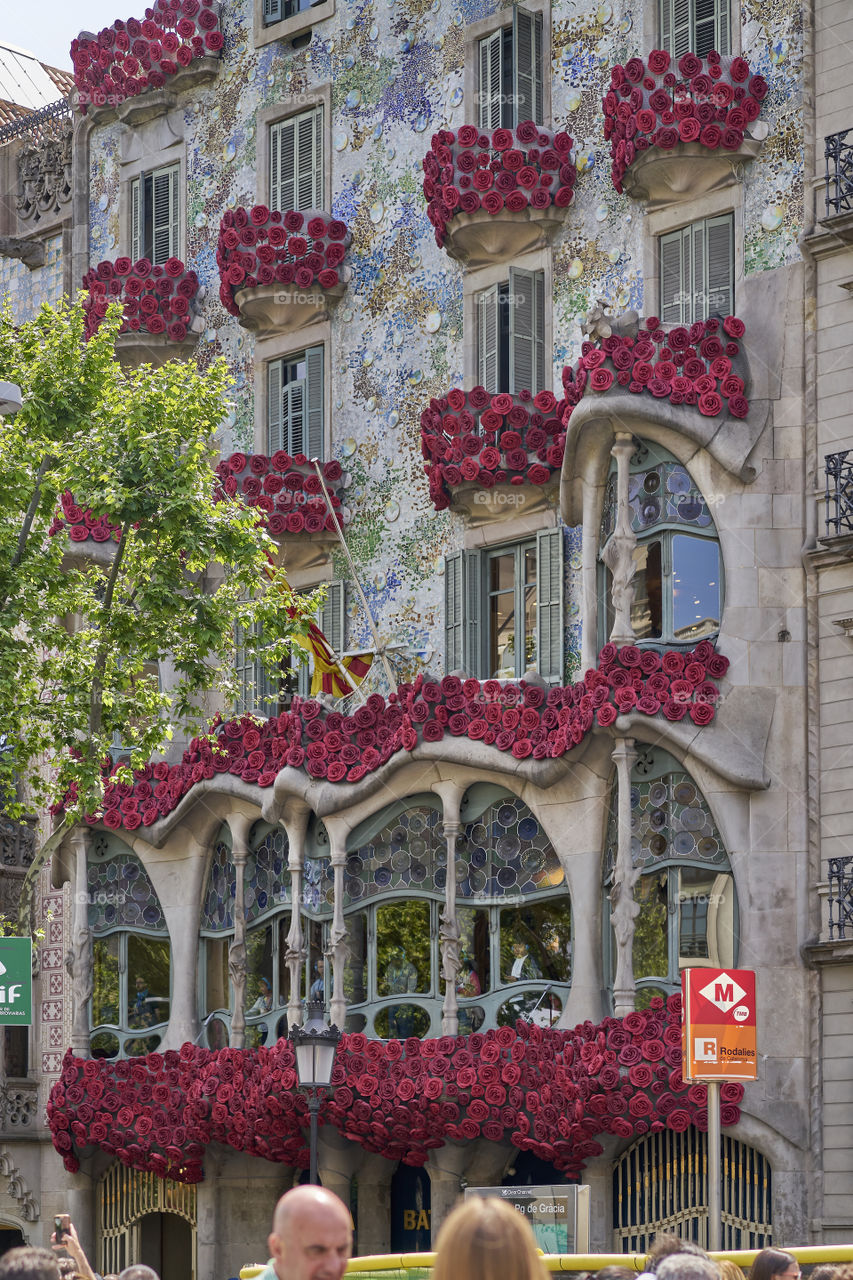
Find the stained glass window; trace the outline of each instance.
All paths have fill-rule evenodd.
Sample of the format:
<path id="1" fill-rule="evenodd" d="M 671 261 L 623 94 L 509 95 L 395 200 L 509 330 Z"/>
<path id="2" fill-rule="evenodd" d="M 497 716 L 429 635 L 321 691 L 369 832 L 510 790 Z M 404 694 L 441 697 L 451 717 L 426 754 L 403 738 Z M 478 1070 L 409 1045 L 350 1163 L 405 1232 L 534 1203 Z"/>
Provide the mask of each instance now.
<path id="1" fill-rule="evenodd" d="M 210 931 L 229 930 L 234 928 L 234 899 L 236 891 L 236 875 L 229 845 L 223 840 L 219 840 L 214 848 L 202 910 L 201 929 Z"/>
<path id="2" fill-rule="evenodd" d="M 119 928 L 165 931 L 166 925 L 159 899 L 142 864 L 136 856 L 129 852 L 108 858 L 102 862 L 90 862 L 87 869 L 87 878 L 89 899 L 88 912 L 89 925 L 93 932 L 100 933 Z"/>
<path id="3" fill-rule="evenodd" d="M 273 909 L 288 904 L 290 900 L 290 877 L 288 871 L 288 839 L 284 829 L 278 828 L 267 832 L 260 840 L 251 842 L 244 875 L 244 898 L 247 923 L 251 922 Z"/>

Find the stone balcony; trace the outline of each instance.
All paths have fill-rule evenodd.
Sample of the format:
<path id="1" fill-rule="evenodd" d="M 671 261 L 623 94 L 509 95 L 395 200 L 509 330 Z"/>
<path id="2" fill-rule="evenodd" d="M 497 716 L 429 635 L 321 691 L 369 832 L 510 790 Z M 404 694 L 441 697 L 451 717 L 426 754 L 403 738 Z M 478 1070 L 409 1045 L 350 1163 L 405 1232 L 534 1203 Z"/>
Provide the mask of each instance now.
<path id="1" fill-rule="evenodd" d="M 735 179 L 741 165 L 757 156 L 769 130 L 759 118 L 761 103 L 769 88 L 761 75 L 753 75 L 743 57 L 724 57 L 712 52 L 704 60 L 689 52 L 676 62 L 663 50 L 652 50 L 645 62 L 638 57 L 612 67 L 610 87 L 603 101 L 605 138 L 610 141 L 613 186 L 652 208 L 698 197 Z"/>
<path id="2" fill-rule="evenodd" d="M 89 270 L 83 279 L 83 288 L 89 292 L 83 304 L 86 315 L 85 335 L 88 339 L 99 327 L 111 300 L 122 301 L 124 309 L 124 319 L 115 350 L 124 363 L 135 366 L 147 362 L 158 366 L 170 359 L 186 359 L 194 349 L 203 326 L 199 308 L 204 295 L 195 272 L 187 269 L 179 258 L 169 258 L 163 266 L 153 266 L 147 257 L 132 263 L 130 258 L 121 257 L 113 261 L 103 261 Z"/>
<path id="3" fill-rule="evenodd" d="M 470 267 L 511 261 L 524 253 L 548 244 L 563 223 L 573 196 L 576 171 L 571 157 L 572 139 L 564 132 L 555 133 L 528 120 L 514 128 L 484 132 L 472 125 L 462 125 L 457 131 L 441 130 L 435 134 L 423 164 L 425 176 L 423 188 L 437 243 L 452 256 Z"/>
<path id="4" fill-rule="evenodd" d="M 432 501 L 436 511 L 448 508 L 466 515 L 472 524 L 486 523 L 522 511 L 527 515 L 553 503 L 558 485 L 565 438 L 556 398 L 551 392 L 490 395 L 482 386 L 467 391 L 455 388 L 439 399 L 433 399 L 421 415 L 421 441 Z"/>
<path id="5" fill-rule="evenodd" d="M 174 108 L 179 92 L 197 89 L 213 80 L 218 73 L 223 40 L 220 24 L 218 0 L 185 0 L 177 12 L 166 0 L 156 0 L 145 19 L 118 20 L 97 34 L 82 32 L 71 44 L 77 108 L 97 125 L 117 119 L 132 127 Z"/>
<path id="6" fill-rule="evenodd" d="M 332 307 L 344 293 L 351 269 L 344 264 L 351 237 L 346 224 L 319 210 L 277 212 L 261 205 L 248 209 L 240 207 L 225 214 L 221 223 L 216 258 L 220 273 L 220 298 L 227 311 L 239 319 L 241 326 L 259 335 L 289 332 L 328 318 Z"/>

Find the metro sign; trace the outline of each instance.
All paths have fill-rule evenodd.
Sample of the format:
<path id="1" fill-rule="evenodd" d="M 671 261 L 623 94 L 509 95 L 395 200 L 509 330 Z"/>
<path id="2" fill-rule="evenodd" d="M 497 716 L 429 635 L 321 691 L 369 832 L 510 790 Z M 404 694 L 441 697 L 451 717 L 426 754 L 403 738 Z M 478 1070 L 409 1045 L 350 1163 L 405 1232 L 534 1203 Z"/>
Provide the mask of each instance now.
<path id="1" fill-rule="evenodd" d="M 752 1080 L 757 1078 L 755 972 L 750 970 L 694 968 L 682 971 L 682 1041 L 683 1077 L 688 1080 Z"/>

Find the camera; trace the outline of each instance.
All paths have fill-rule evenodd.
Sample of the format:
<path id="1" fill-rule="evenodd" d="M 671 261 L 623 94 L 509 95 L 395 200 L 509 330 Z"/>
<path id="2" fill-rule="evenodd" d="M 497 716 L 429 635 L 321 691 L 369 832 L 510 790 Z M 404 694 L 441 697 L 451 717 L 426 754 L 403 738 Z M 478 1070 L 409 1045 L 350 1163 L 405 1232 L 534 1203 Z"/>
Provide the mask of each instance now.
<path id="1" fill-rule="evenodd" d="M 70 1224 L 69 1215 L 64 1214 L 60 1215 L 56 1215 L 54 1221 L 55 1240 L 57 1244 L 61 1244 Z"/>

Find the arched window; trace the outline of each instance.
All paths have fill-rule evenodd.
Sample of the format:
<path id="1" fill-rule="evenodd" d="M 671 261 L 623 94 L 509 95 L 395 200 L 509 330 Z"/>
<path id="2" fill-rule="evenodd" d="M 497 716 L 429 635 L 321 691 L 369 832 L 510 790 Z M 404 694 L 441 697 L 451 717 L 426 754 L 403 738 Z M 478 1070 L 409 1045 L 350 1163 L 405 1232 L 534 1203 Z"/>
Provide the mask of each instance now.
<path id="1" fill-rule="evenodd" d="M 686 468 L 658 446 L 639 442 L 630 462 L 629 499 L 631 526 L 636 537 L 631 624 L 638 644 L 662 645 L 692 645 L 719 632 L 723 598 L 722 565 L 717 532 L 706 500 L 696 487 Z M 616 528 L 617 506 L 616 460 L 612 461 L 605 491 L 599 541 L 602 553 Z M 604 601 L 599 630 L 600 646 L 607 641 L 613 625 L 610 571 L 602 561 L 600 598 Z"/>
<path id="2" fill-rule="evenodd" d="M 152 1052 L 159 1044 L 169 1018 L 171 994 L 170 950 L 168 932 L 159 899 L 140 860 L 123 845 L 105 834 L 96 837 L 88 862 L 89 926 L 93 934 L 93 971 L 94 983 L 90 1019 L 90 1050 L 93 1057 L 133 1056 Z"/>
<path id="3" fill-rule="evenodd" d="M 246 997 L 247 1047 L 273 1043 L 279 1037 L 287 1034 L 286 1019 L 281 1011 L 287 1002 L 289 989 L 285 964 L 286 942 L 290 921 L 290 878 L 287 867 L 289 843 L 284 829 L 257 822 L 250 835 L 249 852 L 244 873 L 244 898 L 246 921 L 247 974 Z"/>
<path id="4" fill-rule="evenodd" d="M 561 865 L 538 820 L 518 798 L 492 785 L 479 784 L 468 790 L 462 808 L 463 829 L 457 842 L 456 891 L 462 965 L 457 984 L 460 1034 L 526 1017 L 549 1026 L 560 1016 L 571 978 L 571 910 Z M 440 978 L 440 922 L 445 896 L 447 857 L 439 804 L 434 796 L 414 796 L 395 804 L 353 831 L 345 879 L 345 913 L 348 935 L 345 992 L 349 1007 L 347 1028 L 387 1039 L 440 1034 L 443 997 Z"/>
<path id="5" fill-rule="evenodd" d="M 198 973 L 201 1015 L 204 1025 L 205 1043 L 211 1048 L 224 1047 L 229 1042 L 232 998 L 228 964 L 228 951 L 233 939 L 234 917 L 235 872 L 231 854 L 231 836 L 227 826 L 223 826 L 215 842 L 202 903 L 201 922 L 201 960 Z"/>
<path id="6" fill-rule="evenodd" d="M 640 908 L 634 927 L 633 959 L 637 1008 L 645 1008 L 652 996 L 669 994 L 679 988 L 681 968 L 731 966 L 737 962 L 737 908 L 734 883 L 725 847 L 705 801 L 695 783 L 665 751 L 649 751 L 640 755 L 631 773 L 632 864 L 642 872 L 634 887 L 634 897 Z M 606 840 L 604 864 L 605 902 L 612 886 L 617 852 L 616 786 L 614 782 Z M 616 967 L 611 930 L 606 930 L 611 942 L 610 979 Z"/>

